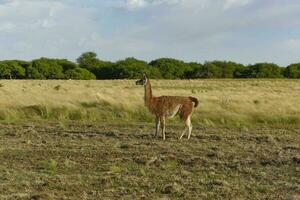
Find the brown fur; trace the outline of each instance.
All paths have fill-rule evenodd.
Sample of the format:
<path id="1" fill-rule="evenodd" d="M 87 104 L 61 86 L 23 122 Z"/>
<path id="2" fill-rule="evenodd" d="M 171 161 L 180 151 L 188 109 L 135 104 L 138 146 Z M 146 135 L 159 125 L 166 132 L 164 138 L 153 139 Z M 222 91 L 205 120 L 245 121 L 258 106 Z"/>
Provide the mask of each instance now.
<path id="1" fill-rule="evenodd" d="M 187 129 L 189 130 L 189 134 L 188 138 L 190 138 L 192 126 L 190 120 L 190 118 L 193 108 L 198 106 L 198 99 L 191 97 L 171 96 L 167 96 L 153 97 L 152 92 L 151 84 L 149 80 L 144 74 L 143 78 L 135 83 L 138 85 L 144 85 L 145 90 L 145 94 L 144 98 L 145 102 L 145 105 L 149 110 L 152 113 L 156 116 L 156 136 L 159 129 L 160 124 L 162 131 L 163 139 L 165 139 L 165 117 L 172 117 L 178 115 L 185 123 L 185 130 L 179 139 L 181 139 Z"/>

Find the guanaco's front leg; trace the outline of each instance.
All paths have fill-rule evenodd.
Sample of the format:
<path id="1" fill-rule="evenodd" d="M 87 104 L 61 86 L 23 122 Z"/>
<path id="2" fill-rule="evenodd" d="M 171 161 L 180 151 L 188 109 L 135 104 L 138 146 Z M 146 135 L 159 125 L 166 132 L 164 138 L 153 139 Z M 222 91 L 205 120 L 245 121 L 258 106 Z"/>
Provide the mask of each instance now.
<path id="1" fill-rule="evenodd" d="M 160 117 L 158 116 L 156 116 L 156 131 L 155 135 L 156 139 L 159 131 L 160 125 Z"/>
<path id="2" fill-rule="evenodd" d="M 165 117 L 163 116 L 164 117 L 160 117 L 160 124 L 162 131 L 162 136 L 164 141 L 165 139 Z"/>

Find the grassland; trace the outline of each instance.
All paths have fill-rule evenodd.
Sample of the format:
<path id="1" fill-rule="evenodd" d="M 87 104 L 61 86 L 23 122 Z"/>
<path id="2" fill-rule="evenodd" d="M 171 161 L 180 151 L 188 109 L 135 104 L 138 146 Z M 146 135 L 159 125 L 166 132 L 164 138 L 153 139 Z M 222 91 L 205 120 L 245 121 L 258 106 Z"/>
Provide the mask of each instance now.
<path id="1" fill-rule="evenodd" d="M 299 125 L 300 113 L 300 82 L 296 80 L 214 80 L 180 81 L 153 81 L 154 95 L 191 95 L 200 99 L 200 107 L 195 110 L 193 117 L 194 130 L 191 140 L 178 141 L 183 125 L 176 120 L 167 120 L 167 141 L 154 138 L 154 126 L 152 117 L 143 106 L 143 88 L 134 85 L 134 81 L 71 81 L 0 81 L 0 200 L 37 200 L 84 199 L 88 200 L 105 199 L 159 199 L 163 200 L 174 199 L 269 199 L 296 200 L 300 198 L 300 130 Z"/>
<path id="2" fill-rule="evenodd" d="M 133 81 L 126 80 L 114 81 L 28 81 L 2 81 L 0 87 L 0 120 L 8 121 L 37 120 L 42 119 L 62 121 L 74 120 L 90 122 L 149 122 L 153 121 L 153 117 L 148 113 L 143 104 L 143 89 L 135 85 Z M 300 124 L 300 80 L 199 80 L 165 81 L 162 80 L 158 81 L 152 81 L 154 95 L 175 95 L 196 96 L 200 101 L 200 107 L 194 111 L 193 123 L 202 126 L 214 126 L 218 125 L 240 127 L 247 127 L 256 125 L 289 126 L 296 126 Z"/>

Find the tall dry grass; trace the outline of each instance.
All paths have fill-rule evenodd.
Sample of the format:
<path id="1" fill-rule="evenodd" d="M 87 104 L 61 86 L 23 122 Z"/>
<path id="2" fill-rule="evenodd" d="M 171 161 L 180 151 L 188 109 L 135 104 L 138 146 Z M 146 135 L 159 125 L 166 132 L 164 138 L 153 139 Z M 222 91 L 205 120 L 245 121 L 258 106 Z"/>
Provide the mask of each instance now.
<path id="1" fill-rule="evenodd" d="M 0 120 L 8 121 L 29 120 L 38 120 L 42 119 L 53 120 L 113 121 L 120 122 L 148 122 L 153 120 L 153 118 L 144 107 L 143 98 L 143 88 L 135 85 L 135 80 L 93 81 L 55 80 L 20 80 L 4 81 L 3 79 L 0 83 Z M 172 95 L 193 96 L 197 97 L 200 101 L 199 107 L 194 110 L 193 119 L 194 124 L 200 124 L 209 126 L 220 125 L 232 125 L 237 126 L 258 125 L 262 124 L 276 126 L 289 125 L 298 126 L 300 123 L 300 80 L 232 80 L 151 80 L 153 88 L 154 95 Z"/>

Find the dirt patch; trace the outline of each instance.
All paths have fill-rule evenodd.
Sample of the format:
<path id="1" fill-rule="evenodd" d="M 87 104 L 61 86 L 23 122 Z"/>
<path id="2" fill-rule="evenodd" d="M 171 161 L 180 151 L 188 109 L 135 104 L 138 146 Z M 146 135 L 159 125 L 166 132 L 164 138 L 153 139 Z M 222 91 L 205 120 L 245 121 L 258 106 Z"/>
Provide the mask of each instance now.
<path id="1" fill-rule="evenodd" d="M 191 140 L 185 140 L 179 141 L 180 130 L 175 126 L 168 126 L 168 137 L 166 141 L 153 137 L 153 124 L 133 124 L 129 126 L 105 124 L 68 124 L 44 123 L 12 124 L 0 124 L 0 199 L 27 199 L 136 199 L 284 199 L 297 195 L 300 191 L 300 177 L 299 172 L 300 156 L 300 140 L 297 130 L 287 129 L 282 136 L 282 129 L 269 128 L 248 130 L 246 134 L 238 130 L 217 128 L 195 129 Z"/>

